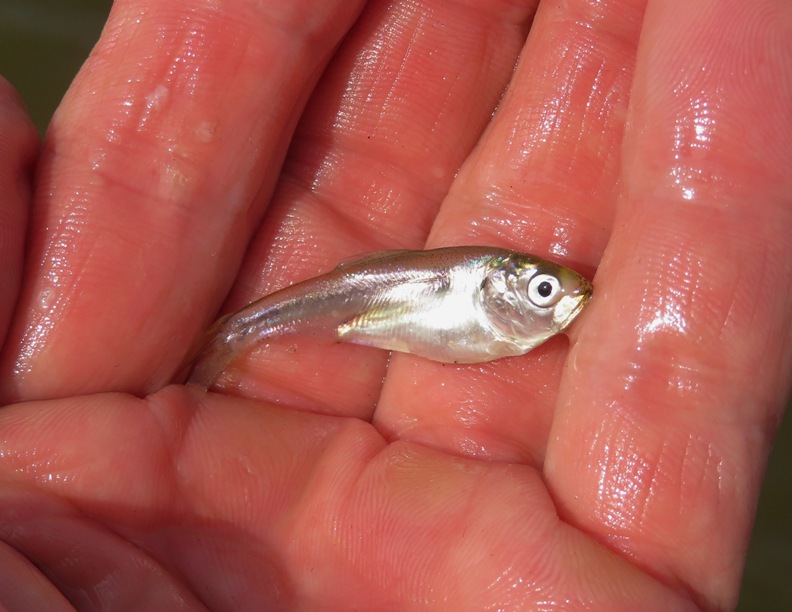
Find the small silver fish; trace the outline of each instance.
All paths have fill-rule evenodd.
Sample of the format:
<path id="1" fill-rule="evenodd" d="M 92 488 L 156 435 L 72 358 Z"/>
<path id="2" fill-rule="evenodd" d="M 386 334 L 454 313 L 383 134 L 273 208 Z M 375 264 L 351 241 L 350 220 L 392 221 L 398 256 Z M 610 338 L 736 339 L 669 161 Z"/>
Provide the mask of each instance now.
<path id="1" fill-rule="evenodd" d="M 189 381 L 208 388 L 233 361 L 267 339 L 284 334 L 305 332 L 344 342 L 415 354 L 432 360 L 450 363 L 477 363 L 525 353 L 567 328 L 592 296 L 592 285 L 577 272 L 534 256 L 492 247 L 454 247 L 419 251 L 387 251 L 369 254 L 352 262 L 340 264 L 332 271 L 274 292 L 221 319 L 205 334 Z"/>

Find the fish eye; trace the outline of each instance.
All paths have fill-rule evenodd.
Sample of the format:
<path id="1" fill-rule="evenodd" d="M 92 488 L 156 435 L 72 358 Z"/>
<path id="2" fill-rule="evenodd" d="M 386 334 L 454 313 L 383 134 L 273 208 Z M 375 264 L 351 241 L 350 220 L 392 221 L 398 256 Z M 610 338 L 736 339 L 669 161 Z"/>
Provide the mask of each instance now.
<path id="1" fill-rule="evenodd" d="M 538 274 L 529 281 L 527 291 L 528 297 L 532 303 L 540 307 L 547 307 L 552 305 L 557 302 L 560 295 L 561 289 L 560 283 L 556 277 L 549 274 Z"/>

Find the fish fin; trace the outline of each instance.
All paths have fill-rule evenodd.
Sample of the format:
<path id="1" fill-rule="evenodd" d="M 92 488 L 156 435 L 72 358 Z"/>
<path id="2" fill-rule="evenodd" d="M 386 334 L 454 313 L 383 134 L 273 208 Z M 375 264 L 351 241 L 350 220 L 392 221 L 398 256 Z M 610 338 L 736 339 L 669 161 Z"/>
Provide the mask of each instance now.
<path id="1" fill-rule="evenodd" d="M 369 263 L 382 259 L 411 252 L 409 249 L 397 249 L 393 250 L 385 250 L 370 252 L 363 254 L 359 254 L 342 259 L 335 268 L 335 270 L 341 270 L 353 265 Z"/>
<path id="2" fill-rule="evenodd" d="M 207 391 L 230 364 L 234 360 L 234 356 L 225 342 L 221 340 L 222 327 L 233 314 L 229 313 L 221 318 L 202 334 L 189 352 L 181 369 L 182 374 L 189 373 L 187 384 L 195 384 Z"/>

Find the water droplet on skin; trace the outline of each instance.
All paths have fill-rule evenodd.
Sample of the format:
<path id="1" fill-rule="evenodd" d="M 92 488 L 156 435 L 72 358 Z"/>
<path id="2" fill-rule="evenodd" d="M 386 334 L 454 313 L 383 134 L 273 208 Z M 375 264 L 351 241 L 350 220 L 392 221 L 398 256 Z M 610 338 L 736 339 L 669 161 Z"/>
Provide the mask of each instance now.
<path id="1" fill-rule="evenodd" d="M 714 131 L 716 127 L 712 103 L 702 97 L 693 97 L 675 119 L 673 138 L 674 163 L 670 171 L 672 182 L 682 200 L 691 202 L 695 201 L 700 187 L 718 179 L 704 170 L 709 151 L 712 145 Z"/>

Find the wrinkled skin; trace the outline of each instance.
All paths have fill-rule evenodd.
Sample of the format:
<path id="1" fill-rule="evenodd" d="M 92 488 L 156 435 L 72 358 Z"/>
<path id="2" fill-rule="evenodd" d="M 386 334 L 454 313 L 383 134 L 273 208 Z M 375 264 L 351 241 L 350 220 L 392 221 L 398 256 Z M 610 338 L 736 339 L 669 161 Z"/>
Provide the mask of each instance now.
<path id="1" fill-rule="evenodd" d="M 447 609 L 728 609 L 734 605 L 764 463 L 786 396 L 790 370 L 792 99 L 792 5 L 785 0 L 571 1 L 565 2 L 324 0 L 202 2 L 118 0 L 99 44 L 65 96 L 41 148 L 9 84 L 0 89 L 0 331 L 6 331 L 0 373 L 0 519 L 0 598 L 11 609 L 200 609 L 401 609 L 427 605 Z M 595 275 L 595 297 L 566 340 L 558 337 L 529 355 L 476 366 L 446 366 L 403 355 L 297 337 L 267 346 L 236 363 L 210 394 L 178 384 L 180 363 L 197 335 L 216 316 L 283 285 L 326 271 L 342 258 L 370 250 L 487 243 L 536 253 Z"/>

